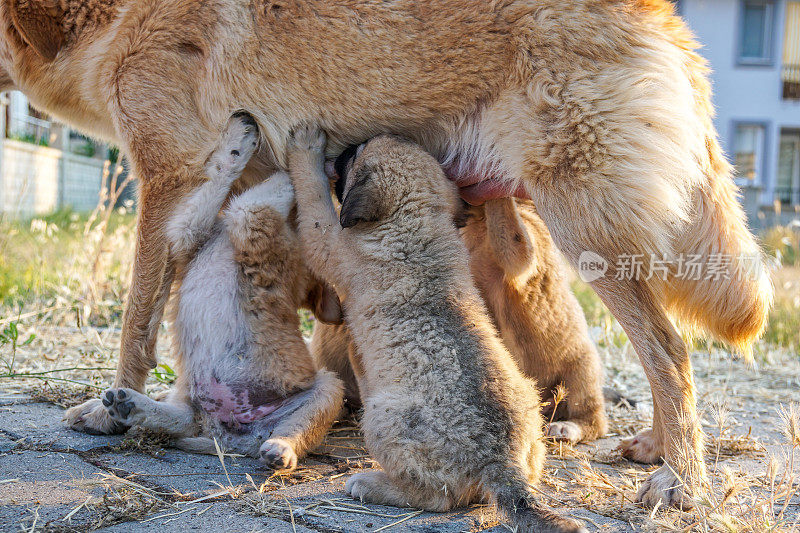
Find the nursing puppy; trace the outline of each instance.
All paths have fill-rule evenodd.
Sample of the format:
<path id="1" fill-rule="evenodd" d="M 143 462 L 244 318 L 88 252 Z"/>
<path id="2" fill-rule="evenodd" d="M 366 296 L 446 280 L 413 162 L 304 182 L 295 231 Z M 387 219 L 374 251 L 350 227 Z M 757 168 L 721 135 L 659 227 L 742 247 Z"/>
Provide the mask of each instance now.
<path id="1" fill-rule="evenodd" d="M 299 230 L 310 268 L 342 294 L 347 322 L 364 364 L 360 379 L 364 407 L 362 426 L 367 447 L 384 469 L 356 474 L 346 483 L 346 491 L 355 498 L 375 503 L 442 511 L 481 499 L 491 499 L 523 531 L 581 531 L 578 523 L 557 516 L 534 500 L 531 484 L 538 480 L 544 459 L 539 396 L 535 383 L 522 376 L 488 319 L 481 297 L 471 280 L 466 249 L 453 222 L 461 204 L 454 186 L 448 182 L 436 160 L 415 144 L 392 136 L 378 136 L 362 146 L 343 182 L 341 217 L 337 220 L 324 171 L 325 135 L 311 127 L 300 127 L 289 144 L 289 166 L 298 201 Z"/>
<path id="2" fill-rule="evenodd" d="M 507 349 L 511 353 L 523 374 L 535 380 L 545 395 L 544 417 L 551 421 L 546 435 L 572 442 L 593 440 L 604 435 L 607 429 L 603 395 L 603 375 L 601 362 L 590 336 L 583 311 L 571 290 L 548 230 L 529 201 L 506 198 L 488 201 L 483 207 L 470 207 L 467 221 L 461 232 L 470 254 L 470 267 L 474 278 Z M 561 384 L 566 390 L 566 398 L 557 406 L 553 392 Z"/>
<path id="3" fill-rule="evenodd" d="M 549 233 L 529 201 L 508 198 L 488 201 L 485 206 L 468 208 L 461 233 L 470 255 L 470 266 L 474 280 L 505 345 L 523 374 L 535 380 L 545 395 L 543 413 L 545 419 L 551 421 L 546 432 L 548 436 L 572 442 L 589 441 L 604 435 L 607 428 L 602 387 L 603 375 L 600 359 L 589 335 L 584 315 L 570 288 Z M 346 399 L 352 408 L 361 405 L 356 375 L 351 367 L 362 364 L 345 325 L 331 325 L 320 323 L 315 327 L 310 350 L 318 366 L 335 372 L 345 384 Z M 344 174 L 356 155 L 355 148 L 346 150 L 336 162 L 337 172 Z M 568 395 L 556 406 L 553 391 L 562 384 Z M 337 193 L 340 203 L 344 179 L 337 181 Z"/>
<path id="4" fill-rule="evenodd" d="M 339 412 L 342 402 L 342 384 L 330 371 L 316 370 L 299 329 L 298 306 L 311 305 L 320 319 L 336 321 L 341 315 L 337 298 L 310 275 L 301 258 L 297 236 L 291 224 L 295 197 L 287 174 L 278 173 L 232 200 L 220 219 L 217 214 L 257 144 L 257 127 L 245 117 L 234 117 L 206 166 L 208 180 L 179 204 L 167 230 L 172 253 L 183 261 L 185 273 L 173 297 L 170 322 L 174 350 L 178 358 L 179 379 L 164 401 L 157 401 L 129 388 L 109 389 L 101 400 L 113 420 L 122 426 L 137 426 L 172 434 L 176 447 L 199 453 L 216 453 L 215 438 L 222 448 L 258 458 L 275 469 L 295 468 L 298 458 L 321 440 Z"/>

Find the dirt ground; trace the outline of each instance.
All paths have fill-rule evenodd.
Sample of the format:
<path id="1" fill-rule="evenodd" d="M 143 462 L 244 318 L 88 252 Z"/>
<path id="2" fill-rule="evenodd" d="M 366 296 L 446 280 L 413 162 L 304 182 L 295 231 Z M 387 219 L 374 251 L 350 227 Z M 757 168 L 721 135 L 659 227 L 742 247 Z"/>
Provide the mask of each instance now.
<path id="1" fill-rule="evenodd" d="M 114 373 L 113 347 L 117 345 L 119 330 L 38 326 L 25 331 L 36 335 L 34 342 L 16 349 L 16 367 L 29 375 L 38 371 L 67 381 L 20 379 L 0 381 L 0 531 L 174 531 L 178 530 L 399 532 L 503 531 L 507 529 L 490 506 L 478 506 L 440 514 L 362 504 L 346 498 L 343 482 L 353 473 L 377 466 L 364 448 L 355 419 L 342 420 L 294 474 L 276 475 L 249 458 L 189 455 L 167 447 L 167 440 L 155 435 L 89 436 L 68 430 L 61 421 L 63 408 L 100 392 L 73 385 L 73 380 L 105 387 Z M 794 402 L 800 401 L 800 359 L 784 350 L 758 349 L 753 367 L 714 347 L 693 355 L 708 446 L 707 460 L 712 481 L 712 497 L 699 503 L 695 512 L 647 510 L 634 503 L 636 489 L 652 468 L 622 460 L 615 449 L 621 439 L 649 425 L 652 407 L 646 379 L 622 333 L 612 324 L 592 329 L 607 370 L 607 384 L 637 403 L 634 407 L 608 406 L 612 429 L 606 439 L 573 447 L 552 442 L 545 474 L 538 490 L 549 505 L 583 519 L 590 531 L 800 531 L 800 421 Z M 171 376 L 167 365 L 151 378 L 148 389 L 152 393 L 167 387 Z M 41 353 L 60 354 L 58 361 L 48 361 Z"/>

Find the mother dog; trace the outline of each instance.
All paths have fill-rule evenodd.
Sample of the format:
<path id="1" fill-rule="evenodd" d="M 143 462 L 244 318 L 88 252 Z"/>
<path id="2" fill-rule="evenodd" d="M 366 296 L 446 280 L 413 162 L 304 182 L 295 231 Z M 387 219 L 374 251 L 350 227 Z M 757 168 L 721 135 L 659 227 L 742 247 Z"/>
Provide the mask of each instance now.
<path id="1" fill-rule="evenodd" d="M 202 181 L 203 163 L 231 114 L 242 109 L 256 117 L 266 147 L 250 166 L 284 165 L 288 131 L 301 121 L 314 121 L 330 133 L 330 154 L 386 130 L 412 138 L 436 155 L 470 196 L 478 199 L 513 190 L 528 193 L 562 251 L 576 264 L 584 251 L 600 255 L 611 267 L 591 284 L 627 332 L 650 380 L 654 402 L 654 427 L 624 444 L 624 455 L 644 462 L 667 461 L 641 488 L 641 500 L 687 506 L 705 481 L 702 434 L 696 413 L 694 384 L 686 346 L 668 319 L 667 312 L 738 347 L 745 347 L 762 332 L 772 294 L 767 275 L 737 276 L 745 256 L 759 258 L 757 245 L 745 226 L 734 185 L 711 122 L 710 90 L 705 63 L 694 51 L 696 43 L 666 0 L 439 0 L 424 2 L 409 0 L 0 0 L 0 89 L 20 88 L 38 107 L 84 131 L 122 146 L 141 180 L 137 257 L 124 323 L 120 361 L 115 386 L 142 390 L 148 370 L 156 364 L 154 345 L 173 270 L 164 229 L 178 199 Z M 639 257 L 646 265 L 651 256 L 674 258 L 684 254 L 728 257 L 723 276 L 682 280 L 672 266 L 669 278 L 628 275 L 616 268 L 619 257 Z M 87 430 L 106 431 L 112 426 L 104 410 L 77 410 L 70 416 Z"/>

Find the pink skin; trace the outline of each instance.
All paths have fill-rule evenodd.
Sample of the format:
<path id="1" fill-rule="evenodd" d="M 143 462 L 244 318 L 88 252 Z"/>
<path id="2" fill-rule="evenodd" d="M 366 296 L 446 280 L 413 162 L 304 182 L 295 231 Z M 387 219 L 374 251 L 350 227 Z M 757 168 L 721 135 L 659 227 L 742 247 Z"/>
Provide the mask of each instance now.
<path id="1" fill-rule="evenodd" d="M 459 187 L 459 194 L 463 200 L 472 205 L 481 205 L 487 201 L 493 199 L 509 197 L 516 197 L 530 200 L 530 196 L 521 184 L 516 190 L 510 191 L 508 187 L 499 176 L 490 176 L 475 173 L 465 174 L 454 174 L 452 169 L 445 169 L 448 178 Z M 338 179 L 333 166 L 333 161 L 327 161 L 325 168 L 328 177 L 334 180 Z"/>
<path id="2" fill-rule="evenodd" d="M 516 190 L 510 190 L 506 183 L 502 181 L 501 176 L 495 176 L 475 173 L 461 174 L 454 174 L 452 169 L 445 169 L 448 178 L 456 184 L 459 188 L 459 194 L 463 200 L 472 205 L 481 205 L 487 201 L 493 199 L 509 197 L 516 197 L 526 199 L 530 199 L 528 193 L 521 184 Z"/>
<path id="3" fill-rule="evenodd" d="M 210 381 L 196 384 L 196 395 L 198 402 L 203 410 L 216 417 L 223 423 L 236 426 L 253 422 L 266 416 L 278 409 L 282 400 L 256 406 L 250 400 L 250 392 L 246 389 L 235 391 L 227 384 L 219 382 L 216 378 L 212 377 Z"/>

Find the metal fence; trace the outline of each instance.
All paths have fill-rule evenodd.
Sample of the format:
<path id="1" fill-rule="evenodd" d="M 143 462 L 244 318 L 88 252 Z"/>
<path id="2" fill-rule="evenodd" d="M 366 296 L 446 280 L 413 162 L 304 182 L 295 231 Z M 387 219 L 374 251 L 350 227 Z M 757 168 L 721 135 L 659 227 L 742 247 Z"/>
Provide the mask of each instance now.
<path id="1" fill-rule="evenodd" d="M 774 191 L 776 201 L 779 201 L 783 205 L 800 205 L 800 189 L 792 187 L 776 187 Z"/>
<path id="2" fill-rule="evenodd" d="M 51 132 L 52 123 L 50 121 L 30 116 L 13 116 L 9 122 L 8 127 L 8 137 L 12 139 L 30 143 L 42 146 L 48 146 L 52 143 Z"/>

